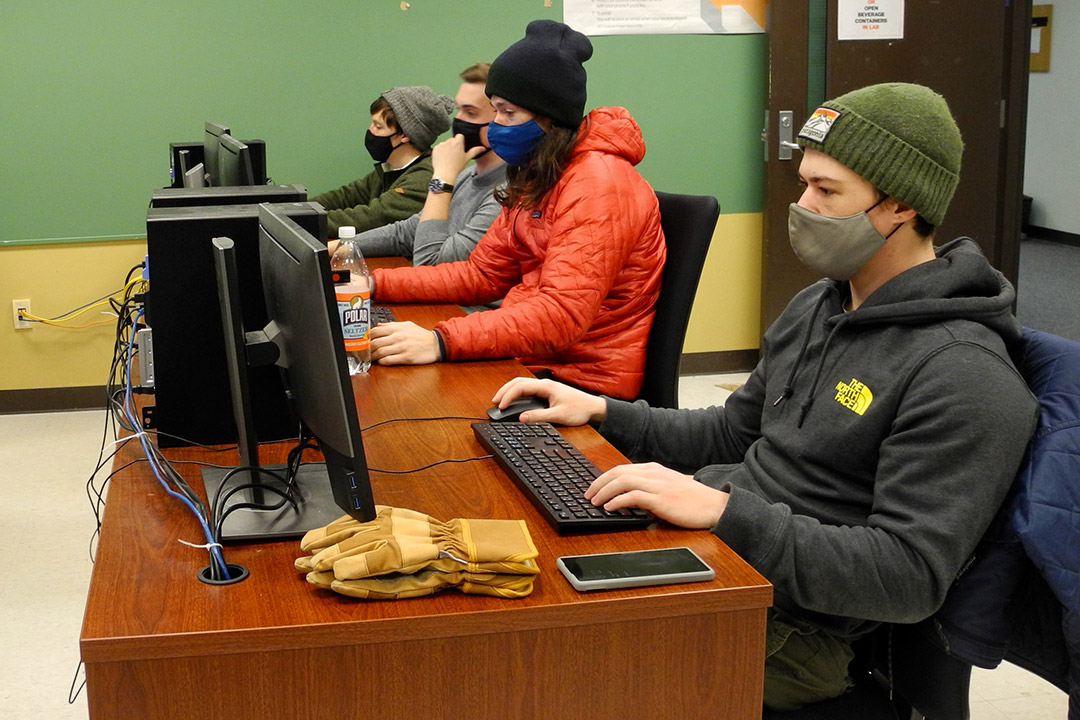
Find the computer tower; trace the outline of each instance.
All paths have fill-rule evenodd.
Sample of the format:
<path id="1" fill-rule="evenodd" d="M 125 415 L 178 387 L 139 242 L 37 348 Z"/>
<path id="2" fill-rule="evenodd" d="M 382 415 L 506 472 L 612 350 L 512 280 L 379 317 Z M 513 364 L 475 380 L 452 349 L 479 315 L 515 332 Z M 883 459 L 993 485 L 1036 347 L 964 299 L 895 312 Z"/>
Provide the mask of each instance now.
<path id="1" fill-rule="evenodd" d="M 205 444 L 228 444 L 236 442 L 220 309 L 211 241 L 216 237 L 230 237 L 235 243 L 245 331 L 262 330 L 268 321 L 260 274 L 258 205 L 225 205 L 150 209 L 147 215 L 147 251 L 149 278 L 145 322 L 152 330 L 154 378 L 154 422 L 160 446 L 168 447 L 195 442 Z M 258 441 L 279 440 L 296 436 L 298 427 L 290 416 L 278 367 L 250 367 L 249 376 Z M 325 210 L 314 202 L 275 204 L 307 231 L 325 241 L 327 230 Z"/>
<path id="2" fill-rule="evenodd" d="M 153 191 L 150 204 L 151 208 L 246 204 L 300 202 L 307 200 L 307 191 L 303 186 L 295 184 L 289 185 L 265 185 L 180 188 L 163 188 Z"/>

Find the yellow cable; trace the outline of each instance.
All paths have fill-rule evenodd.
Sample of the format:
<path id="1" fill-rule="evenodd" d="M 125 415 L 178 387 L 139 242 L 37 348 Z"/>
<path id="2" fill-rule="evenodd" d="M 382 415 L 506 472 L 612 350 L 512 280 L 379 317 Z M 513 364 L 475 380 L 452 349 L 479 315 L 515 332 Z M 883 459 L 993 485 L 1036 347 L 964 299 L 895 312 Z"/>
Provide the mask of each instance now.
<path id="1" fill-rule="evenodd" d="M 115 320 L 108 320 L 98 321 L 81 325 L 66 325 L 47 320 L 36 320 L 34 321 L 49 326 L 64 329 L 82 329 L 102 325 L 111 325 L 115 324 Z"/>
<path id="2" fill-rule="evenodd" d="M 125 293 L 134 285 L 147 283 L 141 278 L 135 278 L 130 281 L 122 288 L 116 291 L 111 292 L 85 305 L 57 316 L 50 318 L 38 318 L 29 314 L 24 312 L 23 315 L 31 319 L 42 320 L 60 321 L 69 317 L 74 317 L 84 313 L 100 305 L 108 304 L 109 300 L 113 296 L 121 293 Z"/>
<path id="3" fill-rule="evenodd" d="M 45 318 L 34 315 L 23 310 L 19 312 L 20 317 L 29 321 L 54 327 L 72 329 L 81 329 L 100 325 L 113 324 L 115 320 L 107 320 L 78 325 L 63 325 L 60 321 L 77 317 L 98 307 L 110 304 L 110 299 L 115 295 L 122 293 L 126 295 L 131 288 L 138 285 L 140 290 L 144 290 L 147 283 L 143 278 L 134 278 L 122 288 L 107 294 L 85 305 L 52 318 Z"/>

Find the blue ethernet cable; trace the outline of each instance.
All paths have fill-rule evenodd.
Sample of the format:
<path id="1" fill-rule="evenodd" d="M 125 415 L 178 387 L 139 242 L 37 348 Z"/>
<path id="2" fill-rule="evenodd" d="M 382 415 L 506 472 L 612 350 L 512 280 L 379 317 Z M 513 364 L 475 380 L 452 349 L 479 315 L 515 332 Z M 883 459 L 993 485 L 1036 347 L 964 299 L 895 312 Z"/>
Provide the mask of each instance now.
<path id="1" fill-rule="evenodd" d="M 138 435 L 140 444 L 154 475 L 159 483 L 167 493 L 183 502 L 196 517 L 203 531 L 208 544 L 209 552 L 226 580 L 230 579 L 228 567 L 206 520 L 188 498 L 170 488 L 167 482 L 162 476 L 157 459 L 148 446 L 149 442 L 145 433 L 141 431 Z M 134 333 L 132 333 L 129 342 L 125 382 L 126 392 L 124 407 L 125 414 L 132 427 L 139 427 L 133 408 L 133 397 L 131 381 L 131 369 L 135 345 Z M 136 315 L 135 322 L 136 327 L 144 314 L 144 310 L 140 309 Z"/>

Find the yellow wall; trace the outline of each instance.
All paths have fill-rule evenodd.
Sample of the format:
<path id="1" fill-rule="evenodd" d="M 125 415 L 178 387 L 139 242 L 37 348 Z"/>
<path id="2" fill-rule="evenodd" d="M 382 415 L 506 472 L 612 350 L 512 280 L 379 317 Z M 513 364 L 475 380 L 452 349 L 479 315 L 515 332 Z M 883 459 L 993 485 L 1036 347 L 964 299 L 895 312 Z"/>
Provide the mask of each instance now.
<path id="1" fill-rule="evenodd" d="M 0 299 L 6 310 L 14 299 L 30 299 L 32 313 L 40 317 L 57 316 L 122 287 L 128 271 L 143 260 L 146 250 L 145 240 L 0 247 Z M 31 329 L 15 330 L 10 309 L 5 319 L 0 325 L 0 390 L 93 386 L 102 386 L 106 383 L 114 344 L 115 326 L 107 325 L 73 331 L 35 324 Z M 79 317 L 79 324 L 105 318 L 97 313 Z"/>
<path id="2" fill-rule="evenodd" d="M 760 344 L 761 244 L 762 213 L 720 214 L 703 271 L 690 319 L 683 351 L 689 353 L 748 350 L 758 349 Z"/>
<path id="3" fill-rule="evenodd" d="M 690 319 L 684 352 L 691 353 L 756 349 L 759 344 L 761 213 L 720 215 Z M 129 269 L 141 261 L 146 251 L 145 240 L 17 246 L 0 247 L 0 299 L 6 309 L 13 299 L 30 298 L 33 314 L 44 317 L 56 316 L 121 287 Z M 37 324 L 30 330 L 14 330 L 10 316 L 0 326 L 0 390 L 93 386 L 105 385 L 113 349 L 114 327 L 102 326 L 79 330 L 64 330 Z M 84 315 L 81 322 L 101 319 L 102 315 Z"/>

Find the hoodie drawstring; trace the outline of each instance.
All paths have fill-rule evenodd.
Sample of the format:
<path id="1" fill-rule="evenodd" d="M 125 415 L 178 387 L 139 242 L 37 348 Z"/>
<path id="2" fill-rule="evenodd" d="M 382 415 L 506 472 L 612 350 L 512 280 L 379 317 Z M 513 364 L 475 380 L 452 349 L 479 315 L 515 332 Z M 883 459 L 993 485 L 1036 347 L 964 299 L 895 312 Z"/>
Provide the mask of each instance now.
<path id="1" fill-rule="evenodd" d="M 849 316 L 844 315 L 837 323 L 829 333 L 823 346 L 815 374 L 811 386 L 810 392 L 800 407 L 800 412 L 797 423 L 797 428 L 801 428 L 804 419 L 813 404 L 816 393 L 816 389 L 822 373 L 825 360 L 830 345 L 837 332 L 845 323 Z"/>
<path id="2" fill-rule="evenodd" d="M 813 332 L 814 324 L 828 293 L 822 293 L 819 297 L 815 305 L 800 349 L 794 364 L 780 396 L 773 402 L 773 407 L 777 406 L 786 399 L 792 396 L 794 387 L 794 379 L 799 369 Z"/>

